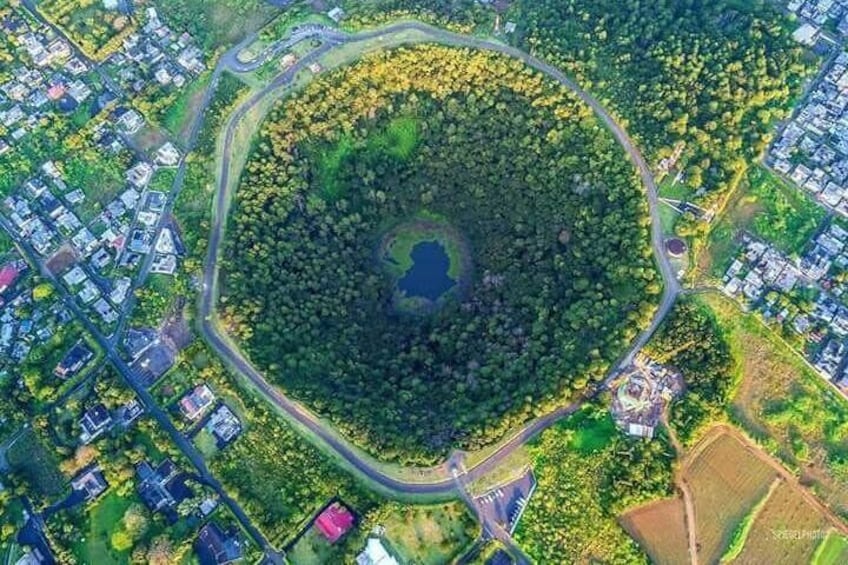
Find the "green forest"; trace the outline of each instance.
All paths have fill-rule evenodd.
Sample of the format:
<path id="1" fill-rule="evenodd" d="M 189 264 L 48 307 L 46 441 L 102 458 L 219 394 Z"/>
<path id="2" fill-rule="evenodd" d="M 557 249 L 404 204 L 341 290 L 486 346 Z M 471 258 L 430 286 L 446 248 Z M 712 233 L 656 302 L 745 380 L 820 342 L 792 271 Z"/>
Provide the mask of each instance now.
<path id="1" fill-rule="evenodd" d="M 756 11 L 746 11 L 745 2 L 688 0 L 535 0 L 519 2 L 524 46 L 573 75 L 592 92 L 608 97 L 613 107 L 629 122 L 629 128 L 655 160 L 671 155 L 678 142 L 686 145 L 682 159 L 688 183 L 695 189 L 704 188 L 715 197 L 736 186 L 750 161 L 763 151 L 770 137 L 770 126 L 784 115 L 789 100 L 808 71 L 800 48 L 792 40 L 778 8 L 759 4 Z"/>
<path id="2" fill-rule="evenodd" d="M 693 444 L 708 423 L 720 418 L 733 395 L 736 378 L 732 353 L 725 334 L 712 312 L 701 303 L 686 298 L 676 305 L 650 343 L 648 353 L 657 360 L 680 370 L 685 384 L 685 394 L 671 406 L 670 422 L 683 442 Z"/>
<path id="3" fill-rule="evenodd" d="M 402 461 L 433 461 L 455 446 L 474 449 L 502 435 L 506 430 L 576 395 L 602 376 L 651 313 L 661 288 L 648 245 L 646 203 L 633 167 L 592 113 L 563 88 L 505 56 L 430 45 L 379 53 L 313 82 L 303 93 L 278 105 L 262 128 L 238 190 L 226 254 L 223 319 L 251 356 L 283 389 L 329 418 L 349 437 L 386 457 Z M 386 232 L 423 213 L 438 216 L 462 232 L 470 247 L 474 273 L 469 292 L 426 318 L 397 315 L 389 306 L 393 288 L 375 260 L 375 251 Z"/>

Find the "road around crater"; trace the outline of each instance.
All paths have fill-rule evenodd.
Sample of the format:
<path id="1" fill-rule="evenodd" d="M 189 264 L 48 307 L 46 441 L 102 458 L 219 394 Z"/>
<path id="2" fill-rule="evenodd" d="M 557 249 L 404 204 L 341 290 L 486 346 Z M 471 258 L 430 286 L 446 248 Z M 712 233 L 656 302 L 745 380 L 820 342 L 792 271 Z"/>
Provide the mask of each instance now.
<path id="1" fill-rule="evenodd" d="M 372 31 L 350 34 L 324 28 L 313 34 L 323 43 L 245 101 L 230 115 L 224 135 L 208 252 L 204 268 L 199 309 L 202 335 L 214 351 L 264 398 L 285 414 L 290 421 L 305 429 L 336 457 L 341 459 L 371 486 L 395 495 L 407 496 L 428 495 L 448 498 L 462 495 L 450 470 L 461 469 L 467 480 L 472 481 L 491 471 L 512 452 L 552 425 L 576 411 L 606 388 L 621 368 L 632 363 L 635 355 L 646 345 L 674 304 L 682 290 L 665 251 L 660 219 L 657 185 L 646 161 L 625 129 L 599 101 L 555 67 L 519 49 L 490 40 L 454 33 L 415 21 L 391 24 Z M 437 479 L 415 480 L 391 474 L 386 466 L 339 435 L 330 424 L 281 392 L 258 371 L 228 338 L 218 323 L 215 308 L 217 301 L 221 249 L 230 202 L 230 179 L 234 139 L 241 120 L 268 96 L 276 96 L 278 90 L 291 85 L 299 73 L 328 53 L 342 46 L 353 45 L 404 32 L 416 32 L 427 38 L 413 43 L 433 42 L 456 47 L 464 47 L 497 52 L 517 59 L 567 88 L 592 109 L 612 133 L 638 171 L 646 191 L 651 219 L 651 245 L 664 285 L 662 297 L 650 324 L 640 332 L 620 361 L 613 366 L 605 379 L 589 388 L 579 399 L 546 415 L 531 421 L 511 436 L 502 441 L 483 458 L 467 468 L 462 463 L 466 455 L 455 451 L 442 466 L 417 470 L 421 477 L 436 475 Z M 264 53 L 260 60 L 252 64 L 240 63 L 233 56 L 223 63 L 234 73 L 252 70 L 269 60 Z"/>

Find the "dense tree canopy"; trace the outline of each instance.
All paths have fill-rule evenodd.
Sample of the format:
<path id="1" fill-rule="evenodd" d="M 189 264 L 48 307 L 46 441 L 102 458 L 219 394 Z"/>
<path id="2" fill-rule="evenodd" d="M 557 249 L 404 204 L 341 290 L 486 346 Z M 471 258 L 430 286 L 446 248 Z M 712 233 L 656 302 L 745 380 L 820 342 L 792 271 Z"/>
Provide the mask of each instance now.
<path id="1" fill-rule="evenodd" d="M 619 113 L 630 121 L 631 132 L 638 135 L 655 160 L 671 155 L 677 143 L 685 144 L 683 159 L 689 183 L 694 188 L 706 188 L 715 198 L 737 183 L 749 160 L 765 149 L 772 121 L 782 116 L 791 94 L 805 72 L 800 48 L 794 44 L 776 9 L 760 2 L 752 2 L 749 10 L 743 2 L 701 0 L 520 0 L 522 44 L 577 77 L 591 91 L 608 96 Z"/>
<path id="2" fill-rule="evenodd" d="M 421 460 L 443 455 L 451 446 L 479 447 L 519 423 L 584 390 L 589 382 L 598 380 L 649 315 L 660 288 L 648 245 L 646 204 L 632 165 L 591 112 L 566 90 L 511 59 L 495 54 L 421 45 L 372 55 L 355 65 L 317 80 L 304 93 L 278 106 L 264 126 L 239 188 L 227 251 L 224 317 L 256 362 L 286 390 L 332 420 L 350 436 L 393 458 Z M 427 317 L 397 315 L 390 306 L 393 288 L 375 261 L 375 250 L 387 230 L 422 215 L 439 218 L 461 232 L 470 246 L 474 273 L 469 292 Z"/>
<path id="3" fill-rule="evenodd" d="M 703 427 L 723 412 L 732 395 L 735 382 L 734 362 L 729 345 L 712 312 L 704 306 L 692 300 L 684 300 L 676 305 L 650 344 L 649 352 L 656 358 L 680 370 L 686 387 L 683 397 L 671 406 L 671 423 L 685 442 L 692 442 Z"/>

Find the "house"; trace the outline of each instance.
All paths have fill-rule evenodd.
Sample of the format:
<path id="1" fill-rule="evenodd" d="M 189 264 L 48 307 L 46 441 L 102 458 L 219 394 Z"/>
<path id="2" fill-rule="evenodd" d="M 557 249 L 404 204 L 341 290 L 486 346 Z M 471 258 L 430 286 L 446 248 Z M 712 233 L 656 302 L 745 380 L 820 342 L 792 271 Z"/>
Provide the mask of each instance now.
<path id="1" fill-rule="evenodd" d="M 318 530 L 331 544 L 336 542 L 340 539 L 353 527 L 355 520 L 353 515 L 350 510 L 339 502 L 334 502 L 324 509 L 318 516 L 315 521 L 315 525 Z"/>
<path id="2" fill-rule="evenodd" d="M 241 424 L 238 418 L 227 405 L 221 404 L 210 416 L 204 428 L 204 429 L 215 437 L 217 446 L 220 449 L 232 442 L 242 430 Z"/>
<path id="3" fill-rule="evenodd" d="M 0 269 L 0 294 L 3 293 L 14 285 L 20 273 L 17 263 L 12 262 L 5 265 Z"/>
<path id="4" fill-rule="evenodd" d="M 200 565 L 223 565 L 233 563 L 241 560 L 243 556 L 242 543 L 236 531 L 232 530 L 225 533 L 215 522 L 208 522 L 199 532 L 194 547 Z"/>
<path id="5" fill-rule="evenodd" d="M 399 562 L 388 552 L 379 538 L 373 537 L 369 537 L 366 544 L 365 550 L 356 557 L 356 565 L 399 565 Z"/>
<path id="6" fill-rule="evenodd" d="M 157 151 L 156 160 L 157 164 L 165 166 L 174 166 L 179 162 L 180 156 L 179 152 L 171 142 L 167 142 Z"/>
<path id="7" fill-rule="evenodd" d="M 205 383 L 198 386 L 182 398 L 179 403 L 180 410 L 184 417 L 191 421 L 197 420 L 204 411 L 212 405 L 215 400 L 215 396 L 209 387 Z"/>
<path id="8" fill-rule="evenodd" d="M 157 253 L 154 257 L 150 271 L 153 273 L 171 275 L 176 271 L 177 265 L 177 259 L 175 255 Z"/>
<path id="9" fill-rule="evenodd" d="M 93 464 L 84 469 L 73 478 L 71 484 L 73 490 L 84 494 L 86 501 L 91 501 L 95 499 L 108 488 L 108 484 L 104 477 L 99 465 Z"/>
<path id="10" fill-rule="evenodd" d="M 335 22 L 340 23 L 343 18 L 344 18 L 345 14 L 344 10 L 340 7 L 336 7 L 327 12 L 327 16 Z"/>
<path id="11" fill-rule="evenodd" d="M 174 523 L 179 519 L 175 509 L 179 503 L 193 496 L 193 492 L 185 483 L 186 475 L 178 470 L 171 460 L 166 458 L 154 469 L 149 462 L 143 461 L 136 466 L 136 472 L 138 480 L 138 493 L 142 501 L 151 512 L 161 512 L 169 523 Z"/>
<path id="12" fill-rule="evenodd" d="M 808 23 L 803 23 L 792 35 L 793 39 L 797 42 L 809 47 L 815 44 L 818 38 L 820 31 L 820 29 L 815 26 Z"/>
<path id="13" fill-rule="evenodd" d="M 78 373 L 94 356 L 93 352 L 88 349 L 81 341 L 78 341 L 66 354 L 54 370 L 54 375 L 63 379 L 67 379 Z"/>
<path id="14" fill-rule="evenodd" d="M 143 188 L 147 186 L 152 178 L 154 170 L 152 166 L 145 162 L 139 162 L 128 171 L 126 176 L 128 181 L 138 188 Z"/>
<path id="15" fill-rule="evenodd" d="M 87 444 L 97 438 L 109 428 L 112 422 L 111 416 L 108 410 L 101 402 L 86 410 L 80 422 L 82 432 L 80 436 L 80 440 L 83 444 Z"/>
<path id="16" fill-rule="evenodd" d="M 120 108 L 115 110 L 112 116 L 116 119 L 116 123 L 123 132 L 129 135 L 136 133 L 144 125 L 144 121 L 140 113 L 133 109 Z"/>

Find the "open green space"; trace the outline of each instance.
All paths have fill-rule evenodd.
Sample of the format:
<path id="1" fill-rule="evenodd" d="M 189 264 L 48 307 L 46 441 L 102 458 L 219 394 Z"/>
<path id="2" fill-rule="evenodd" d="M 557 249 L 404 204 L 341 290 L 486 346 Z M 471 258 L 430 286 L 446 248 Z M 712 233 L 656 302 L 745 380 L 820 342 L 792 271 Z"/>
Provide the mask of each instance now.
<path id="1" fill-rule="evenodd" d="M 112 546 L 112 536 L 121 526 L 121 521 L 126 511 L 133 502 L 132 498 L 118 495 L 114 491 L 108 493 L 94 505 L 89 508 L 87 515 L 89 520 L 87 530 L 83 530 L 78 543 L 74 548 L 75 555 L 84 563 L 129 563 L 130 546 L 119 551 Z"/>
<path id="2" fill-rule="evenodd" d="M 35 496 L 37 501 L 55 501 L 68 490 L 67 481 L 58 468 L 59 461 L 53 452 L 47 448 L 37 433 L 32 428 L 27 428 L 16 442 L 6 451 L 6 459 L 16 477 L 23 481 L 27 485 L 29 494 Z"/>
<path id="3" fill-rule="evenodd" d="M 339 548 L 331 545 L 327 539 L 323 537 L 316 527 L 313 526 L 308 529 L 291 549 L 286 554 L 287 561 L 295 565 L 307 565 L 311 564 L 336 562 L 340 559 L 339 552 Z"/>
<path id="4" fill-rule="evenodd" d="M 848 402 L 835 390 L 779 335 L 763 324 L 756 315 L 741 312 L 736 304 L 723 296 L 711 293 L 699 296 L 698 301 L 713 312 L 730 347 L 733 359 L 733 379 L 737 383 L 725 409 L 731 418 L 766 450 L 780 459 L 787 467 L 796 471 L 807 484 L 840 515 L 848 515 L 848 481 L 845 474 L 845 461 L 848 454 Z"/>
<path id="5" fill-rule="evenodd" d="M 848 538 L 835 532 L 830 532 L 822 541 L 817 549 L 813 559 L 812 565 L 837 565 L 844 563 L 848 560 Z"/>
<path id="6" fill-rule="evenodd" d="M 212 2 L 205 0 L 155 0 L 162 18 L 175 29 L 189 31 L 205 48 L 213 50 L 235 44 L 249 34 L 258 30 L 281 11 L 265 0 L 219 0 Z"/>
<path id="7" fill-rule="evenodd" d="M 292 395 L 309 403 L 355 442 L 396 461 L 434 461 L 453 447 L 479 448 L 526 419 L 566 400 L 602 374 L 648 315 L 660 288 L 647 248 L 646 207 L 621 149 L 588 109 L 560 87 L 502 55 L 427 45 L 365 55 L 359 63 L 327 75 L 274 109 L 260 131 L 239 186 L 225 254 L 222 323 L 263 369 Z M 467 239 L 474 270 L 467 300 L 444 306 L 426 322 L 403 320 L 391 307 L 393 286 L 375 267 L 374 250 L 387 231 L 416 217 L 422 209 L 456 227 Z M 409 251 L 424 239 L 416 235 L 396 243 L 398 271 L 411 262 Z M 438 75 L 416 71 L 421 67 L 446 69 Z M 532 383 L 519 375 L 538 375 Z"/>
<path id="8" fill-rule="evenodd" d="M 435 506 L 411 507 L 393 507 L 381 521 L 385 528 L 385 535 L 404 561 L 429 565 L 451 562 L 462 554 L 463 550 L 472 542 L 477 533 L 475 523 L 462 503 L 452 503 Z"/>
<path id="9" fill-rule="evenodd" d="M 770 243 L 783 252 L 790 255 L 799 255 L 821 224 L 827 212 L 809 197 L 804 191 L 789 185 L 769 170 L 761 166 L 751 168 L 739 188 L 730 200 L 724 213 L 712 228 L 709 237 L 709 255 L 706 259 L 706 274 L 720 279 L 732 261 L 740 246 L 739 236 L 744 231 Z"/>
<path id="10" fill-rule="evenodd" d="M 190 133 L 190 125 L 199 108 L 205 92 L 211 81 L 212 73 L 207 73 L 196 79 L 186 88 L 181 91 L 174 102 L 164 110 L 161 121 L 162 125 L 185 146 Z"/>
<path id="11" fill-rule="evenodd" d="M 640 548 L 618 523 L 618 516 L 627 509 L 645 502 L 666 497 L 672 493 L 672 453 L 666 437 L 662 434 L 650 441 L 630 438 L 611 428 L 606 407 L 592 405 L 543 432 L 529 447 L 538 484 L 535 492 L 528 504 L 514 537 L 522 549 L 535 561 L 541 563 L 615 562 L 624 563 L 645 561 L 645 557 Z"/>

